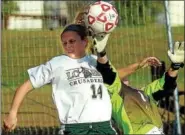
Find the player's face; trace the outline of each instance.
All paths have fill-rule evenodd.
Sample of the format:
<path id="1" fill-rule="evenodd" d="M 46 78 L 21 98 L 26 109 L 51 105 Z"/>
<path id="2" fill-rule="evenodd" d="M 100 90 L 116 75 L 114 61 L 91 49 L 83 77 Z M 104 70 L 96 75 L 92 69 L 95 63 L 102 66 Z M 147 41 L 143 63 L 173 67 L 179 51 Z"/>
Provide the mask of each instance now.
<path id="1" fill-rule="evenodd" d="M 86 52 L 85 51 L 88 41 L 87 43 L 87 39 L 83 40 L 81 38 L 78 34 L 77 32 L 72 31 L 68 31 L 64 33 L 63 33 L 61 37 L 61 39 L 63 46 L 64 50 L 66 54 L 67 55 L 72 58 L 80 58 L 84 57 Z"/>

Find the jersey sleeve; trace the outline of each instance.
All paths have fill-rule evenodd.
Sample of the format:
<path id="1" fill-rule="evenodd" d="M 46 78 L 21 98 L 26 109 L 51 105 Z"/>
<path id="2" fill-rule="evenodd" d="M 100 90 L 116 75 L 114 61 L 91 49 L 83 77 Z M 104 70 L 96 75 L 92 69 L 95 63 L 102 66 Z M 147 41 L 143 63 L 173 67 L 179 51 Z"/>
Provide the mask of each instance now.
<path id="1" fill-rule="evenodd" d="M 163 90 L 163 88 L 165 81 L 165 73 L 161 78 L 154 81 L 146 86 L 147 87 L 142 88 L 142 89 L 146 95 L 150 96 L 154 93 L 160 90 Z"/>
<path id="2" fill-rule="evenodd" d="M 161 89 L 153 93 L 152 95 L 155 100 L 158 101 L 167 96 L 169 96 L 173 94 L 173 92 L 177 86 L 176 80 L 177 78 L 177 76 L 173 77 L 168 74 L 168 72 L 166 72 L 165 75 L 164 83 L 163 85 L 163 89 Z"/>
<path id="3" fill-rule="evenodd" d="M 52 74 L 52 70 L 50 62 L 46 62 L 45 64 L 42 64 L 38 66 L 31 68 L 27 70 L 29 77 L 33 87 L 36 88 L 38 88 L 42 86 L 51 82 Z"/>
<path id="4" fill-rule="evenodd" d="M 109 64 L 112 70 L 113 73 L 114 71 L 115 75 L 114 80 L 112 84 L 105 84 L 105 85 L 108 89 L 108 90 L 111 95 L 115 93 L 118 93 L 116 94 L 120 93 L 121 87 L 121 81 L 119 77 L 119 75 L 116 69 L 111 63 L 110 61 Z"/>

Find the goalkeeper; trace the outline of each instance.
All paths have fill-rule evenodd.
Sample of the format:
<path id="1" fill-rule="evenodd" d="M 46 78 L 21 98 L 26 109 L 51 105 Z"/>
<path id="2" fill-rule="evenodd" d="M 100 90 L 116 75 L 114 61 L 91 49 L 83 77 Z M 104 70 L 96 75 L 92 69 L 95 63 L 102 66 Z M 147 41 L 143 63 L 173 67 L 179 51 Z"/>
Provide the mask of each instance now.
<path id="1" fill-rule="evenodd" d="M 141 90 L 134 89 L 126 85 L 122 82 L 120 80 L 141 68 L 145 67 L 149 65 L 157 65 L 161 63 L 154 57 L 145 58 L 144 60 L 131 65 L 125 68 L 119 69 L 118 72 L 115 69 L 107 59 L 106 55 L 102 56 L 102 60 L 105 64 L 99 64 L 98 70 L 100 71 L 103 76 L 104 82 L 107 86 L 111 97 L 111 101 L 113 106 L 113 118 L 116 122 L 119 128 L 126 134 L 163 134 L 162 127 L 162 121 L 159 113 L 157 109 L 157 102 L 164 97 L 169 95 L 175 89 L 176 85 L 176 80 L 179 68 L 184 66 L 184 42 L 175 42 L 174 47 L 174 54 L 168 50 L 168 55 L 171 62 L 172 62 L 171 66 L 165 74 L 159 79 L 148 85 Z M 105 50 L 106 42 L 102 42 L 94 38 L 94 47 L 97 53 L 103 53 L 105 54 Z M 75 23 L 79 23 L 84 25 L 84 21 L 83 14 L 84 8 L 77 15 L 74 21 Z M 92 33 L 89 34 L 92 36 Z M 119 73 L 119 78 L 118 76 Z"/>
<path id="2" fill-rule="evenodd" d="M 120 129 L 126 134 L 163 134 L 162 127 L 162 121 L 159 114 L 157 106 L 157 101 L 166 96 L 174 90 L 176 86 L 176 80 L 179 68 L 183 67 L 184 63 L 184 42 L 175 42 L 174 47 L 174 53 L 168 50 L 168 55 L 171 62 L 172 62 L 171 66 L 165 74 L 159 79 L 151 83 L 141 90 L 138 90 L 130 87 L 119 81 L 126 76 L 136 71 L 137 67 L 144 67 L 146 66 L 153 61 L 151 57 L 146 59 L 139 64 L 137 63 L 133 64 L 126 68 L 119 69 L 118 72 L 115 69 L 107 59 L 106 55 L 102 56 L 102 61 L 108 61 L 104 64 L 100 64 L 97 68 L 103 76 L 104 82 L 107 86 L 109 90 L 111 97 L 112 107 L 113 105 L 112 112 L 113 112 L 112 116 L 116 123 L 119 129 Z M 104 52 L 106 43 L 98 41 L 95 36 L 94 43 L 97 53 Z M 119 71 L 119 76 L 117 75 Z"/>

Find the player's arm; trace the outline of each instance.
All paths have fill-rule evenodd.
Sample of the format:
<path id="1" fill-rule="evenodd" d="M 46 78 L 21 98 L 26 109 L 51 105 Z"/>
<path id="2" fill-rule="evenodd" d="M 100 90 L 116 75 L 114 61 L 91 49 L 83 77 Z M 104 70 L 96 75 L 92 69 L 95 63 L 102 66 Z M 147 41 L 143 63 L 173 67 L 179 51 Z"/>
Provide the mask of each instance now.
<path id="1" fill-rule="evenodd" d="M 163 77 L 157 80 L 156 80 L 150 84 L 146 86 L 144 90 L 147 95 L 152 95 L 155 100 L 157 101 L 164 97 L 169 95 L 172 94 L 176 87 L 177 86 L 176 81 L 178 73 L 178 71 L 182 66 L 183 68 L 184 62 L 184 42 L 175 42 L 174 47 L 174 54 L 172 54 L 169 50 L 168 53 L 169 59 L 172 61 L 171 66 L 168 70 L 163 76 Z"/>
<path id="2" fill-rule="evenodd" d="M 146 94 L 147 95 L 152 95 L 155 100 L 157 101 L 173 92 L 173 91 L 177 85 L 176 84 L 177 72 L 179 71 L 174 71 L 170 68 L 162 77 L 154 81 L 143 88 L 142 89 Z M 173 76 L 170 75 L 173 74 Z"/>
<path id="3" fill-rule="evenodd" d="M 148 66 L 160 66 L 161 64 L 160 60 L 155 57 L 146 57 L 148 58 L 144 58 L 144 59 L 133 64 L 131 64 L 128 66 L 123 68 L 119 68 L 118 71 L 119 75 L 121 80 L 127 76 L 132 74 L 133 73 L 134 73 L 139 70 L 139 69 L 144 68 Z"/>
<path id="4" fill-rule="evenodd" d="M 154 84 L 156 88 L 153 88 L 153 90 L 151 90 L 153 98 L 157 101 L 158 101 L 164 97 L 171 95 L 175 89 L 177 85 L 176 81 L 177 77 L 178 70 L 173 70 L 171 67 L 165 74 L 164 81 L 158 80 L 162 82 L 163 83 L 159 83 L 159 86 Z M 147 88 L 146 89 L 147 91 Z"/>
<path id="5" fill-rule="evenodd" d="M 105 84 L 111 85 L 114 81 L 116 77 L 116 71 L 113 71 L 113 68 L 106 55 L 102 57 L 99 57 L 98 59 L 97 66 L 97 70 L 102 74 L 103 80 Z"/>
<path id="6" fill-rule="evenodd" d="M 30 80 L 28 80 L 24 82 L 21 86 L 17 88 L 13 99 L 9 113 L 7 116 L 6 118 L 5 116 L 4 122 L 4 126 L 5 130 L 9 131 L 13 130 L 16 126 L 17 122 L 17 115 L 18 109 L 19 109 L 22 102 L 26 94 L 33 89 L 32 84 L 31 84 Z"/>
<path id="7" fill-rule="evenodd" d="M 118 74 L 116 70 L 107 57 L 106 53 L 105 48 L 107 44 L 107 41 L 109 37 L 109 34 L 106 34 L 104 37 L 96 39 L 98 38 L 94 37 L 93 41 L 94 49 L 97 53 L 98 58 L 97 61 L 97 69 L 102 75 L 104 83 L 107 87 L 109 91 L 109 93 L 119 93 L 120 88 L 121 86 L 121 82 L 119 78 Z"/>
<path id="8" fill-rule="evenodd" d="M 106 34 L 105 37 L 99 38 L 94 37 L 93 41 L 94 47 L 97 53 L 98 59 L 98 70 L 102 73 L 104 80 L 104 82 L 110 85 L 115 80 L 117 71 L 116 70 L 111 64 L 108 59 L 106 55 L 105 49 L 109 35 L 110 34 Z M 143 68 L 150 65 L 157 66 L 161 65 L 161 62 L 155 57 L 148 57 L 140 61 L 130 65 L 125 68 L 122 68 L 118 69 L 119 76 L 121 79 L 133 73 L 138 70 L 138 69 Z"/>
<path id="9" fill-rule="evenodd" d="M 15 93 L 14 96 L 9 113 L 5 119 L 4 120 L 4 128 L 9 131 L 14 129 L 17 123 L 17 114 L 18 110 L 20 107 L 21 103 L 22 103 L 24 98 L 28 92 L 32 90 L 34 88 L 38 88 L 46 84 L 50 83 L 50 81 L 52 77 L 52 73 L 51 62 L 56 62 L 54 61 L 55 60 L 51 61 L 36 67 L 28 69 L 29 79 L 30 80 L 25 81 L 21 86 L 17 88 Z"/>
<path id="10" fill-rule="evenodd" d="M 168 54 L 168 56 L 171 62 L 171 66 L 165 75 L 165 82 L 163 86 L 163 90 L 162 91 L 158 91 L 154 93 L 153 94 L 153 98 L 157 101 L 163 98 L 163 97 L 171 95 L 175 89 L 177 85 L 176 82 L 177 77 L 179 69 L 183 67 L 184 65 L 184 42 L 175 42 L 174 45 L 174 53 L 172 53 L 169 49 Z"/>
<path id="11" fill-rule="evenodd" d="M 113 68 L 112 68 L 110 63 L 108 59 L 106 54 L 105 47 L 106 47 L 109 36 L 109 34 L 106 34 L 105 36 L 100 39 L 97 39 L 95 36 L 93 40 L 94 47 L 97 53 L 98 58 L 97 61 L 97 70 L 102 74 L 104 82 L 105 83 L 109 85 L 111 85 L 115 79 L 116 75 L 115 71 L 113 71 Z"/>

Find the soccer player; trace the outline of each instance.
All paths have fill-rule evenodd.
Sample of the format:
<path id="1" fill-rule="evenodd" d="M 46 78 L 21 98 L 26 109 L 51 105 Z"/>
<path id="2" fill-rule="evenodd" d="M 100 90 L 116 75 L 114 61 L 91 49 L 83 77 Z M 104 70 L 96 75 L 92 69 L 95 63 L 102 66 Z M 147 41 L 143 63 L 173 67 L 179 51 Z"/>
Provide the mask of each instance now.
<path id="1" fill-rule="evenodd" d="M 102 135 L 115 135 L 116 133 L 112 126 L 110 121 L 111 119 L 112 107 L 110 97 L 108 91 L 103 82 L 102 76 L 97 70 L 98 65 L 102 62 L 101 57 L 105 55 L 105 54 L 98 45 L 105 46 L 109 35 L 106 35 L 101 41 L 97 41 L 96 48 L 98 52 L 98 58 L 94 55 L 86 55 L 86 49 L 88 42 L 87 38 L 86 29 L 84 26 L 77 24 L 71 24 L 66 27 L 61 34 L 61 40 L 65 53 L 59 56 L 57 56 L 48 61 L 44 64 L 28 69 L 29 79 L 26 81 L 19 87 L 16 90 L 11 107 L 9 113 L 4 120 L 4 128 L 9 131 L 14 130 L 17 124 L 17 114 L 21 104 L 26 94 L 35 88 L 43 87 L 42 86 L 50 83 L 52 86 L 52 96 L 58 112 L 59 118 L 61 125 L 61 129 L 59 134 L 72 135 L 82 134 L 85 135 L 93 134 Z"/>
<path id="2" fill-rule="evenodd" d="M 103 76 L 104 81 L 108 89 L 111 96 L 112 105 L 113 110 L 113 114 L 112 116 L 118 127 L 122 131 L 126 134 L 163 134 L 162 126 L 162 122 L 157 106 L 157 102 L 164 97 L 169 95 L 175 89 L 176 85 L 176 80 L 179 68 L 183 67 L 184 63 L 184 42 L 175 42 L 174 47 L 174 53 L 168 51 L 168 55 L 171 62 L 172 62 L 171 66 L 160 79 L 156 80 L 150 84 L 140 90 L 133 88 L 124 84 L 119 78 L 123 79 L 126 76 L 134 72 L 139 68 L 145 66 L 149 62 L 145 62 L 141 64 L 137 63 L 133 64 L 126 68 L 118 69 L 118 73 L 115 69 L 110 62 L 105 63 L 98 69 Z M 107 59 L 106 56 L 101 59 Z"/>

